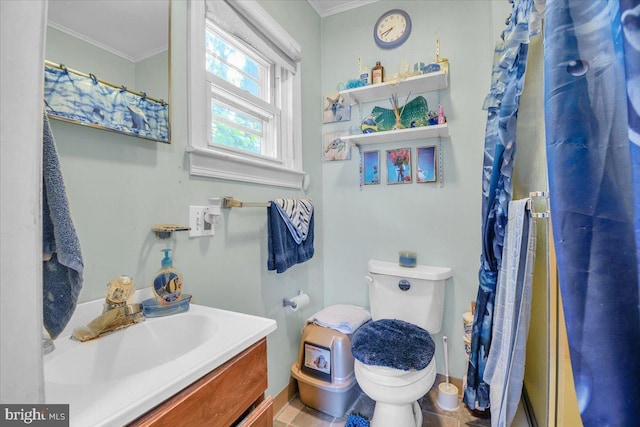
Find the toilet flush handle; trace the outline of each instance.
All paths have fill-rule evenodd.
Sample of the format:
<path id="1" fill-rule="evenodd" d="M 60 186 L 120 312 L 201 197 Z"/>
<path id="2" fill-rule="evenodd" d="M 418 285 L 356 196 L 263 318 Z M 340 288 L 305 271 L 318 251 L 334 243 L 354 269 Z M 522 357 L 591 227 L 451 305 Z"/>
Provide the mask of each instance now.
<path id="1" fill-rule="evenodd" d="M 368 285 L 371 285 L 373 282 L 373 278 L 367 275 L 367 276 L 364 277 Z"/>

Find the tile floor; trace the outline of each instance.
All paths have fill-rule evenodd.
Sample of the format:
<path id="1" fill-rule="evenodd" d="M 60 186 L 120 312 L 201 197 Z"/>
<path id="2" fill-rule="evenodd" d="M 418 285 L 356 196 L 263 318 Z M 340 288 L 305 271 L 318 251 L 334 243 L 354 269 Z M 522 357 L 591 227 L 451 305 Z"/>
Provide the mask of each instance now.
<path id="1" fill-rule="evenodd" d="M 444 411 L 437 406 L 437 389 L 431 389 L 419 402 L 422 408 L 423 416 L 423 427 L 439 426 L 448 427 L 462 427 L 467 426 L 472 427 L 491 426 L 490 418 L 479 418 L 475 416 L 463 405 L 456 411 Z M 274 417 L 274 427 L 344 427 L 347 417 L 336 418 L 315 410 L 306 406 L 296 397 Z M 370 398 L 361 392 L 347 413 L 359 413 L 369 418 L 373 415 L 374 403 Z M 514 422 L 514 426 L 519 425 Z"/>

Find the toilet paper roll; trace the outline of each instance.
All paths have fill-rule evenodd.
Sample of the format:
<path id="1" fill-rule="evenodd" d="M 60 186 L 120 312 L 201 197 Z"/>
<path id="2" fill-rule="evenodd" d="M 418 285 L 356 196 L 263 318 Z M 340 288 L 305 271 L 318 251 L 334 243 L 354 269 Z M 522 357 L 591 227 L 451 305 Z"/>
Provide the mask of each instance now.
<path id="1" fill-rule="evenodd" d="M 309 295 L 305 294 L 306 293 L 302 293 L 292 298 L 291 297 L 291 302 L 294 304 L 288 307 L 295 312 L 309 305 L 310 300 Z"/>
<path id="2" fill-rule="evenodd" d="M 468 339 L 467 337 L 463 335 L 464 347 L 466 356 L 469 357 L 471 353 L 471 340 L 470 336 Z"/>
<path id="3" fill-rule="evenodd" d="M 472 333 L 474 316 L 471 312 L 464 312 L 463 315 L 464 328 L 464 332 L 466 336 L 471 337 Z"/>

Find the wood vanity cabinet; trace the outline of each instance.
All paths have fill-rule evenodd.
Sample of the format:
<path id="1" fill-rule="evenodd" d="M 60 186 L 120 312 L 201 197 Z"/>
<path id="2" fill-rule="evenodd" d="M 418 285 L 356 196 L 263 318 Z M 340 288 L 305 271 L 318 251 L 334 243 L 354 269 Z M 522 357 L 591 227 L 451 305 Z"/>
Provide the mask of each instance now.
<path id="1" fill-rule="evenodd" d="M 202 426 L 213 427 L 273 427 L 273 402 L 270 396 L 265 399 L 264 392 L 267 387 L 267 373 L 266 338 L 259 341 L 235 357 L 195 382 L 139 418 L 130 424 L 129 427 L 148 426 L 159 427 L 164 426 L 177 427 L 181 426 L 198 427 Z"/>

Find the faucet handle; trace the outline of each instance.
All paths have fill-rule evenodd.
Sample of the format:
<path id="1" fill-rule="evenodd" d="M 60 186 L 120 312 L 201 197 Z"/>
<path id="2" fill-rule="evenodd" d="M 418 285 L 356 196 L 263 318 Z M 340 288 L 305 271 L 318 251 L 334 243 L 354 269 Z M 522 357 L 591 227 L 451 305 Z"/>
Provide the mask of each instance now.
<path id="1" fill-rule="evenodd" d="M 110 305 L 119 305 L 125 303 L 135 291 L 135 283 L 131 277 L 123 275 L 114 278 L 109 281 L 107 288 L 106 302 Z"/>

